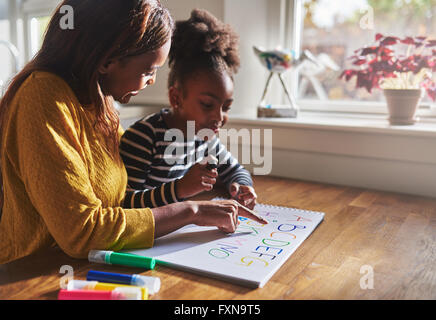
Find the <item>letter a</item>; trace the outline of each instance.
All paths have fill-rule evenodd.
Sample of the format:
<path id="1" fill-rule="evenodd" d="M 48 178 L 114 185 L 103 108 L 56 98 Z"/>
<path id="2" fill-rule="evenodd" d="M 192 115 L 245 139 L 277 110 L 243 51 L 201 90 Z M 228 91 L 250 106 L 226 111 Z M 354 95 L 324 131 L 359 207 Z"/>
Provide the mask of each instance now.
<path id="1" fill-rule="evenodd" d="M 365 290 L 370 289 L 374 289 L 374 272 L 372 266 L 367 265 L 363 265 L 360 269 L 360 274 L 365 274 L 361 277 L 360 281 L 360 285 L 361 289 Z"/>
<path id="2" fill-rule="evenodd" d="M 366 14 L 360 19 L 360 23 L 359 24 L 361 28 L 365 30 L 365 29 L 372 30 L 374 29 L 374 10 L 371 6 L 367 6 L 369 7 L 365 10 L 361 10 L 361 12 L 365 12 L 366 10 Z"/>
<path id="3" fill-rule="evenodd" d="M 68 29 L 73 30 L 74 28 L 74 10 L 72 6 L 68 5 L 63 5 L 60 9 L 60 13 L 65 15 L 60 19 L 60 27 L 62 30 L 66 30 Z"/>

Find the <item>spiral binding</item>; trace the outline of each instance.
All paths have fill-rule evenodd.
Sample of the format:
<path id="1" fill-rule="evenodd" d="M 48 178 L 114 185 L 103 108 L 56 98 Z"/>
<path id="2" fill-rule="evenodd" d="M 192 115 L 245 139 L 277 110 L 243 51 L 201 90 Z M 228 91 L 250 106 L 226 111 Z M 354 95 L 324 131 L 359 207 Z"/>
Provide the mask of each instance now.
<path id="1" fill-rule="evenodd" d="M 267 208 L 283 210 L 291 210 L 299 212 L 308 213 L 312 213 L 319 214 L 323 216 L 325 215 L 325 213 L 317 211 L 307 210 L 289 207 L 275 205 L 260 203 L 255 204 L 258 205 L 263 208 Z M 230 199 L 222 197 L 217 197 L 213 199 L 211 200 L 230 200 Z"/>
<path id="2" fill-rule="evenodd" d="M 264 208 L 269 208 L 283 210 L 291 210 L 304 213 L 312 213 L 319 214 L 323 216 L 324 216 L 324 214 L 323 212 L 308 210 L 301 209 L 290 207 L 281 206 L 275 205 L 259 203 L 258 205 Z"/>

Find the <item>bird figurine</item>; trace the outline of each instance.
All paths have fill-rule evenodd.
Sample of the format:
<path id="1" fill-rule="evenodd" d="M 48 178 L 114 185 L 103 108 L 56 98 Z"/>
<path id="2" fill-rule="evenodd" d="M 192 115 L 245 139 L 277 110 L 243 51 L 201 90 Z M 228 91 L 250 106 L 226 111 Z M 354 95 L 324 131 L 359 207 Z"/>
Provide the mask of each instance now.
<path id="1" fill-rule="evenodd" d="M 308 60 L 305 61 L 298 66 L 299 73 L 300 77 L 300 81 L 298 87 L 298 96 L 300 97 L 305 96 L 308 88 L 309 84 L 311 84 L 316 94 L 320 100 L 328 100 L 328 95 L 321 82 L 319 79 L 319 76 L 328 72 L 336 72 L 340 70 L 340 68 L 332 58 L 328 54 L 324 53 L 320 53 L 316 58 L 319 64 L 317 65 Z"/>
<path id="2" fill-rule="evenodd" d="M 269 50 L 265 50 L 259 47 L 253 46 L 253 50 L 263 65 L 270 71 L 259 106 L 260 108 L 271 107 L 270 105 L 266 105 L 266 97 L 272 76 L 277 73 L 292 110 L 289 114 L 293 117 L 296 117 L 298 108 L 295 100 L 288 90 L 283 79 L 282 74 L 287 71 L 298 66 L 304 61 L 308 60 L 316 64 L 318 64 L 317 60 L 310 51 L 304 50 L 302 54 L 299 57 L 294 50 L 285 50 L 281 49 Z"/>

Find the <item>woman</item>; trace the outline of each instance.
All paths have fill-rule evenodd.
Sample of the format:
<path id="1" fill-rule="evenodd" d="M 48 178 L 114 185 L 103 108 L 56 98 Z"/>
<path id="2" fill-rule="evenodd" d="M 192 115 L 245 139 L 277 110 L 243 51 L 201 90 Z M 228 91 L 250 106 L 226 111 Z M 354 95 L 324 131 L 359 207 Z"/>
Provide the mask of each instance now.
<path id="1" fill-rule="evenodd" d="M 236 202 L 229 200 L 217 202 L 182 202 L 158 208 L 124 209 L 120 207 L 125 193 L 127 175 L 117 150 L 122 132 L 112 100 L 126 103 L 143 88 L 154 83 L 157 69 L 164 64 L 169 51 L 173 22 L 169 13 L 158 1 L 146 0 L 65 0 L 59 6 L 70 5 L 74 11 L 74 28 L 65 30 L 60 27 L 61 13 L 57 9 L 51 20 L 40 51 L 13 80 L 0 104 L 1 138 L 1 164 L 3 201 L 0 225 L 0 263 L 11 261 L 56 244 L 68 255 L 83 259 L 91 249 L 117 250 L 152 246 L 154 239 L 190 223 L 215 226 L 226 232 L 233 232 L 237 225 L 237 213 L 252 217 L 248 212 L 240 211 Z"/>

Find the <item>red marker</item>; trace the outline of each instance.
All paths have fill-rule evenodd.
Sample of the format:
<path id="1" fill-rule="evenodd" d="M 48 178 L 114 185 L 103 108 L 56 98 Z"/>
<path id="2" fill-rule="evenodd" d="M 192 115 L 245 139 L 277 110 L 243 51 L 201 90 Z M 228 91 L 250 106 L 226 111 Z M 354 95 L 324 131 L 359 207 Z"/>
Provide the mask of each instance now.
<path id="1" fill-rule="evenodd" d="M 129 298 L 124 294 L 122 292 L 122 290 L 102 291 L 104 290 L 68 290 L 60 289 L 58 296 L 58 300 L 126 300 Z"/>

